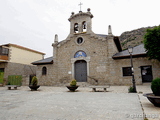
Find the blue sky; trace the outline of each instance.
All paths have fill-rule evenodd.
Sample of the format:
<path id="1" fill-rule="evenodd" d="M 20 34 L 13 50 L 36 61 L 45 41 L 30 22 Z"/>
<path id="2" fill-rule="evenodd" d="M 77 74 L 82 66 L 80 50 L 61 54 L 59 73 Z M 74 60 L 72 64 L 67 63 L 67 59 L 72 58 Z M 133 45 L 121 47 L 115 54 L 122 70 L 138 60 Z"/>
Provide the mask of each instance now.
<path id="1" fill-rule="evenodd" d="M 82 7 L 82 11 L 85 12 L 87 11 L 87 8 L 91 8 L 91 13 L 95 16 L 92 20 L 92 28 L 93 32 L 100 34 L 107 34 L 108 30 L 108 25 L 111 25 L 112 29 L 112 33 L 117 36 L 121 35 L 121 33 L 139 28 L 144 27 L 159 25 L 160 18 L 159 14 L 160 8 L 159 9 L 160 0 L 97 0 L 38 0 L 0 0 L 0 44 L 4 44 L 11 43 L 16 44 L 46 53 L 46 57 L 52 56 L 52 44 L 54 40 L 54 35 L 58 33 L 59 41 L 64 40 L 68 36 L 70 29 L 70 24 L 68 20 L 72 12 L 78 13 L 80 9 L 79 3 L 81 2 L 83 3 Z"/>

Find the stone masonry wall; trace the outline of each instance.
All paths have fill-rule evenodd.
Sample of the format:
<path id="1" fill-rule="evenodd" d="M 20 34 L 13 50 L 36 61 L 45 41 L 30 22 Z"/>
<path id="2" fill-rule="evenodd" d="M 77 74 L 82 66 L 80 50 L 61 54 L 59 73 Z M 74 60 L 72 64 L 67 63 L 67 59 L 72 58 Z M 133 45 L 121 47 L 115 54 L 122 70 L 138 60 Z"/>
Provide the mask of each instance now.
<path id="1" fill-rule="evenodd" d="M 104 70 L 101 72 L 99 72 L 102 66 L 105 68 L 105 66 L 107 59 L 107 47 L 103 47 L 108 43 L 105 41 L 99 40 L 94 37 L 91 37 L 90 35 L 84 34 L 80 34 L 82 35 L 73 35 L 75 36 L 69 39 L 66 43 L 60 46 L 57 50 L 58 70 L 58 78 L 59 80 L 63 80 L 64 78 L 64 82 L 67 81 L 66 79 L 67 77 L 69 82 L 71 79 L 75 79 L 69 74 L 67 73 L 71 70 L 73 75 L 71 59 L 74 58 L 75 53 L 79 51 L 80 50 L 84 51 L 87 55 L 88 56 L 91 58 L 89 64 L 89 76 L 94 76 L 96 75 L 98 79 L 104 79 L 104 75 L 106 74 L 102 74 L 107 71 L 105 70 Z M 84 39 L 84 43 L 80 44 L 80 45 L 76 43 L 76 41 L 78 37 L 82 37 Z"/>
<path id="2" fill-rule="evenodd" d="M 123 76 L 122 67 L 130 67 L 130 59 L 124 59 L 116 60 L 112 59 L 112 55 L 116 53 L 118 49 L 116 49 L 112 38 L 110 38 L 107 42 L 107 38 L 106 40 L 102 40 L 98 38 L 85 34 L 81 34 L 79 35 L 74 35 L 74 37 L 71 37 L 70 40 L 66 41 L 66 43 L 61 45 L 57 50 L 57 54 L 58 66 L 57 70 L 58 72 L 58 79 L 60 83 L 66 83 L 72 79 L 72 75 L 68 74 L 68 71 L 72 71 L 72 66 L 71 59 L 74 58 L 74 54 L 78 51 L 81 50 L 85 52 L 90 58 L 89 65 L 89 76 L 87 82 L 91 84 L 96 84 L 93 79 L 98 80 L 98 84 L 101 85 L 109 84 L 118 85 L 131 85 L 132 83 L 132 77 L 130 76 Z M 153 77 L 153 78 L 160 77 L 160 66 L 157 61 L 150 61 L 146 58 L 145 57 L 141 58 L 133 58 L 133 63 L 134 67 L 136 84 L 142 84 L 141 71 L 140 66 L 152 65 Z M 80 45 L 79 46 L 76 42 L 77 37 L 81 37 L 86 41 Z"/>
<path id="3" fill-rule="evenodd" d="M 28 65 L 16 63 L 7 62 L 9 63 L 3 63 L 4 69 L 5 67 L 4 76 L 4 80 L 7 84 L 8 75 L 22 75 L 22 85 L 29 85 L 29 76 L 36 73 L 36 66 L 30 65 Z"/>
<path id="4" fill-rule="evenodd" d="M 58 82 L 57 75 L 57 70 L 55 66 L 55 64 L 48 64 L 44 65 L 39 65 L 37 66 L 37 70 L 36 75 L 38 79 L 38 84 L 41 85 L 50 86 L 53 85 L 51 86 L 56 85 L 58 86 L 59 80 Z M 47 74 L 46 75 L 42 75 L 42 68 L 45 67 L 47 68 Z"/>
<path id="5" fill-rule="evenodd" d="M 121 59 L 115 60 L 111 57 L 117 52 L 118 52 L 115 45 L 113 41 L 113 37 L 107 38 L 106 39 L 99 37 L 94 34 L 76 34 L 59 44 L 57 48 L 56 59 L 53 64 L 43 65 L 38 65 L 37 70 L 37 76 L 39 80 L 39 84 L 42 85 L 50 85 L 63 86 L 71 81 L 71 79 L 74 79 L 74 64 L 72 60 L 74 57 L 75 53 L 81 50 L 85 52 L 89 58 L 89 62 L 87 62 L 89 68 L 87 82 L 90 84 L 97 85 L 96 81 L 94 80 L 98 80 L 98 85 L 104 85 L 108 84 L 117 85 L 132 85 L 132 76 L 123 76 L 122 66 L 123 67 L 129 67 L 131 66 L 130 59 Z M 148 58 L 144 57 L 140 57 L 138 58 L 133 58 L 134 74 L 136 82 L 136 84 L 142 84 L 142 82 L 141 71 L 140 66 L 146 66 L 150 65 L 152 66 L 153 78 L 160 77 L 160 66 L 159 62 L 155 60 L 153 61 L 148 60 Z M 84 40 L 85 41 L 81 44 L 77 44 L 76 39 L 81 36 Z M 42 75 L 42 69 L 44 66 L 47 67 L 47 75 Z M 76 58 L 76 60 L 87 60 L 84 58 Z M 69 74 L 70 70 L 73 73 Z"/>
<path id="6" fill-rule="evenodd" d="M 81 35 L 85 41 L 81 45 L 77 45 L 76 40 L 78 36 L 78 35 L 74 37 L 73 37 L 68 41 L 64 44 L 57 48 L 57 53 L 56 62 L 52 64 L 46 65 L 38 65 L 37 70 L 37 76 L 41 85 L 57 85 L 55 86 L 63 85 L 63 86 L 68 83 L 69 83 L 71 79 L 75 79 L 72 76 L 73 72 L 72 74 L 68 74 L 69 71 L 72 71 L 72 61 L 71 61 L 77 51 L 81 50 L 87 53 L 87 57 L 90 57 L 89 66 L 89 76 L 87 82 L 91 84 L 97 84 L 93 79 L 98 80 L 98 84 L 100 85 L 110 84 L 115 85 L 131 85 L 132 83 L 132 76 L 123 76 L 122 66 L 123 67 L 129 67 L 131 66 L 130 59 L 122 59 L 114 60 L 110 55 L 109 51 L 113 52 L 111 53 L 117 52 L 112 50 L 111 51 L 112 47 L 106 47 L 107 45 L 107 40 L 102 41 L 94 37 L 90 37 L 90 35 Z M 136 84 L 142 84 L 142 82 L 141 71 L 140 66 L 146 66 L 150 65 L 152 66 L 153 78 L 160 77 L 160 65 L 158 61 L 154 60 L 148 60 L 148 58 L 144 57 L 141 57 L 137 58 L 133 58 L 134 74 L 136 82 Z M 42 69 L 44 66 L 47 67 L 47 75 L 42 75 Z M 79 59 L 78 57 L 77 60 Z"/>
<path id="7" fill-rule="evenodd" d="M 110 83 L 112 84 L 119 85 L 131 85 L 132 83 L 132 76 L 123 76 L 122 66 L 123 67 L 129 67 L 131 66 L 130 59 L 122 59 L 118 60 L 113 60 L 112 64 L 113 68 L 110 72 L 111 74 L 107 77 L 110 79 Z M 133 58 L 133 63 L 134 73 L 136 84 L 142 84 L 142 81 L 141 70 L 140 66 L 146 66 L 151 65 L 152 67 L 152 69 L 153 79 L 157 78 L 155 77 L 160 77 L 160 65 L 158 61 L 154 60 L 150 61 L 151 60 L 147 60 L 149 59 L 145 57 L 141 57 L 139 58 Z M 111 72 L 112 71 L 114 72 Z"/>

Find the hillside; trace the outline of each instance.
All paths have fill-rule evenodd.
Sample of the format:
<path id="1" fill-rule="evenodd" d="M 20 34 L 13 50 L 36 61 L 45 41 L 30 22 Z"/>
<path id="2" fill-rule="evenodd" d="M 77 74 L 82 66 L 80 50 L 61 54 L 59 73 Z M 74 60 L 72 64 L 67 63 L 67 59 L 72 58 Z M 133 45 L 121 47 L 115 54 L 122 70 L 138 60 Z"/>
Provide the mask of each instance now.
<path id="1" fill-rule="evenodd" d="M 121 34 L 119 38 L 122 46 L 123 51 L 125 48 L 126 50 L 129 45 L 133 46 L 133 47 L 138 45 L 142 43 L 143 43 L 143 37 L 146 32 L 147 29 L 150 28 L 150 29 L 155 27 L 156 26 L 153 27 L 145 27 L 137 29 L 131 31 L 127 31 Z"/>

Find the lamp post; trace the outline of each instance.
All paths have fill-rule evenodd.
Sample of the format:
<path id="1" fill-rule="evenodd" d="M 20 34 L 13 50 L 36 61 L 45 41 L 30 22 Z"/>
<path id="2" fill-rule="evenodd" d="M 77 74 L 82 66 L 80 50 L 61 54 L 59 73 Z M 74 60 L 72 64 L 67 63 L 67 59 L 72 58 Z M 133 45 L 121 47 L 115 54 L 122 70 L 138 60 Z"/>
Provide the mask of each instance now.
<path id="1" fill-rule="evenodd" d="M 131 92 L 137 93 L 136 88 L 134 76 L 133 64 L 132 57 L 133 47 L 129 46 L 128 49 L 129 55 L 130 53 L 131 65 L 132 77 L 133 91 Z"/>

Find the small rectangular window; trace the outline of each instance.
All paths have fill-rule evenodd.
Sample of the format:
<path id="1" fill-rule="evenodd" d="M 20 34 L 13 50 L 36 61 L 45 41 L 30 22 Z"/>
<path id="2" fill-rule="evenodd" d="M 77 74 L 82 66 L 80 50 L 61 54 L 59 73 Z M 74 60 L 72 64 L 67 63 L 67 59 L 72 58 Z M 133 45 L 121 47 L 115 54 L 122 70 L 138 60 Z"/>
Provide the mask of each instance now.
<path id="1" fill-rule="evenodd" d="M 2 48 L 2 55 L 8 55 L 9 51 L 7 48 Z"/>
<path id="2" fill-rule="evenodd" d="M 132 76 L 132 72 L 131 67 L 124 67 L 122 68 L 123 72 L 123 76 Z"/>

